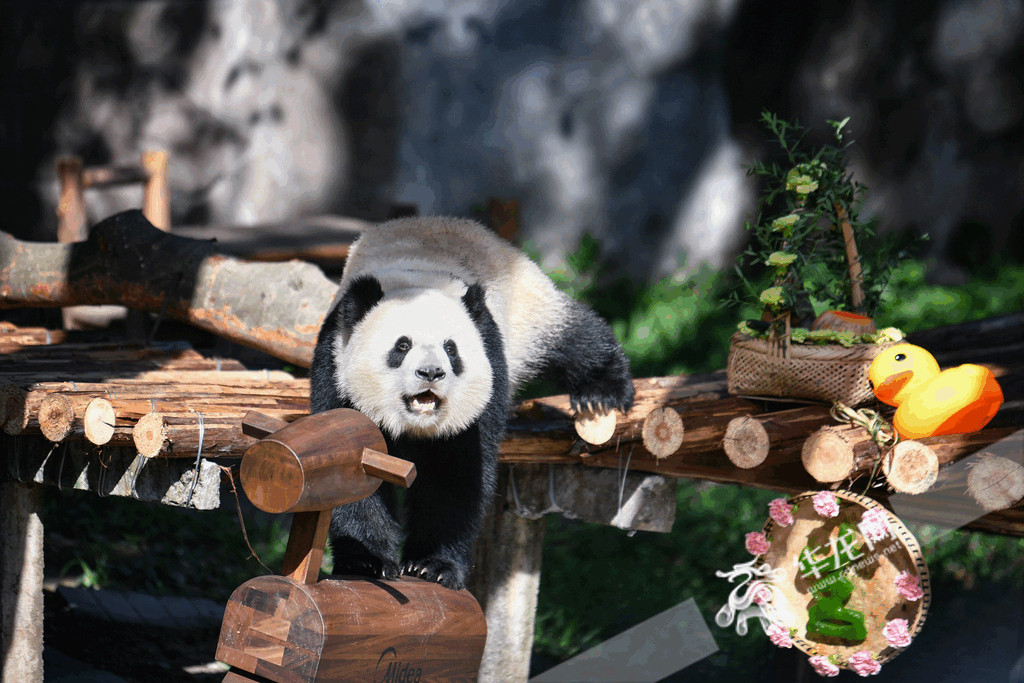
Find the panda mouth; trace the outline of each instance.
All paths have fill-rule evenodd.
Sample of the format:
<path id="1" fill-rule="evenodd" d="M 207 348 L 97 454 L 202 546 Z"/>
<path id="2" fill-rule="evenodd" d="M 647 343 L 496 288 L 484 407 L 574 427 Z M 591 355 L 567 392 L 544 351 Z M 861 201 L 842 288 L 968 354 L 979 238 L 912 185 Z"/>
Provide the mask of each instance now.
<path id="1" fill-rule="evenodd" d="M 406 404 L 409 411 L 418 414 L 433 414 L 441 405 L 442 399 L 432 392 L 426 391 L 419 394 L 405 397 Z"/>

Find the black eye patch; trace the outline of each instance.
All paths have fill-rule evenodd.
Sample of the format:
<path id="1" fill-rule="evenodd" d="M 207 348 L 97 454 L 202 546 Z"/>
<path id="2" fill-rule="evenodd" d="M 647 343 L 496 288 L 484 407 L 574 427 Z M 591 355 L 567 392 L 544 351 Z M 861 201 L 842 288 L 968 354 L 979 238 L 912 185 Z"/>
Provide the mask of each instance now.
<path id="1" fill-rule="evenodd" d="M 402 336 L 397 340 L 392 348 L 388 353 L 386 359 L 386 363 L 389 368 L 396 369 L 400 367 L 412 346 L 412 340 L 406 336 Z"/>
<path id="2" fill-rule="evenodd" d="M 463 372 L 464 366 L 461 358 L 458 353 L 457 345 L 454 341 L 449 339 L 444 342 L 443 347 L 450 361 L 453 373 L 457 376 Z"/>

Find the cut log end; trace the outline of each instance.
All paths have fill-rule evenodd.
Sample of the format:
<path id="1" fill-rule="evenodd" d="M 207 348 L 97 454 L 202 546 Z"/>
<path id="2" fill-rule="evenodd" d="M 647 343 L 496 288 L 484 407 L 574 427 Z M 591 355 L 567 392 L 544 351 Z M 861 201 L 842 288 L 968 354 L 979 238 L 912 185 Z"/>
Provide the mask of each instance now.
<path id="1" fill-rule="evenodd" d="M 991 512 L 1011 508 L 1024 498 L 1024 466 L 1005 457 L 993 455 L 987 455 L 978 460 L 970 470 L 967 479 L 967 489 L 973 499 L 987 512 Z"/>
<path id="2" fill-rule="evenodd" d="M 856 458 L 853 446 L 845 434 L 838 429 L 831 427 L 823 427 L 808 438 L 802 448 L 801 457 L 805 470 L 817 481 L 823 483 L 831 483 L 843 480 L 853 471 Z"/>
<path id="3" fill-rule="evenodd" d="M 85 438 L 90 442 L 97 445 L 103 445 L 109 442 L 113 436 L 114 432 L 116 416 L 112 405 L 108 400 L 101 398 L 96 398 L 89 403 L 85 411 L 83 421 Z"/>
<path id="4" fill-rule="evenodd" d="M 684 434 L 684 426 L 681 418 L 674 408 L 664 406 L 654 410 L 648 414 L 643 423 L 642 430 L 642 438 L 645 448 L 659 459 L 667 457 L 673 454 L 681 447 Z"/>
<path id="5" fill-rule="evenodd" d="M 139 453 L 145 457 L 154 457 L 159 454 L 163 446 L 165 439 L 164 419 L 160 413 L 149 413 L 140 418 L 133 430 L 133 441 Z"/>
<path id="6" fill-rule="evenodd" d="M 6 384 L 0 387 L 0 405 L 5 417 L 3 424 L 4 432 L 10 435 L 16 435 L 21 433 L 27 425 L 29 416 L 26 401 L 27 393 L 22 389 L 12 384 Z"/>
<path id="7" fill-rule="evenodd" d="M 593 445 L 600 445 L 606 443 L 614 433 L 617 422 L 615 411 L 598 412 L 582 411 L 575 418 L 575 428 L 578 435 L 585 441 Z"/>
<path id="8" fill-rule="evenodd" d="M 39 406 L 37 414 L 40 430 L 45 437 L 52 442 L 59 442 L 65 439 L 74 427 L 75 419 L 74 408 L 69 398 L 59 393 L 51 393 L 44 397 Z"/>
<path id="9" fill-rule="evenodd" d="M 916 441 L 910 440 L 900 442 L 883 458 L 882 469 L 890 486 L 898 492 L 910 494 L 920 494 L 931 488 L 937 480 L 939 467 L 938 458 L 933 449 Z"/>
<path id="10" fill-rule="evenodd" d="M 749 416 L 743 416 L 732 420 L 728 424 L 723 442 L 724 449 L 730 461 L 738 467 L 745 469 L 757 467 L 765 461 L 770 449 L 770 437 L 761 422 Z"/>

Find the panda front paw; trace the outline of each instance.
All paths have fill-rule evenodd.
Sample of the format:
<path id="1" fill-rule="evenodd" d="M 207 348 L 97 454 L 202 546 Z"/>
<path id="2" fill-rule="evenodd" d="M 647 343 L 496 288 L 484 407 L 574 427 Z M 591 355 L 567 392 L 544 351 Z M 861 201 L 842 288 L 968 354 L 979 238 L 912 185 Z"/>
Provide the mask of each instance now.
<path id="1" fill-rule="evenodd" d="M 435 558 L 428 559 L 406 562 L 402 568 L 402 574 L 438 583 L 453 590 L 461 590 L 465 584 L 465 572 L 460 568 L 451 562 Z"/>
<path id="2" fill-rule="evenodd" d="M 385 560 L 369 555 L 363 556 L 351 556 L 335 559 L 332 575 L 353 575 L 388 580 L 397 580 L 400 574 L 400 569 L 397 561 Z"/>
<path id="3" fill-rule="evenodd" d="M 573 410 L 577 413 L 585 412 L 598 413 L 608 412 L 617 409 L 625 413 L 633 406 L 635 389 L 632 381 L 628 379 L 623 382 L 619 382 L 616 386 L 604 387 L 591 387 L 570 394 L 570 403 Z"/>

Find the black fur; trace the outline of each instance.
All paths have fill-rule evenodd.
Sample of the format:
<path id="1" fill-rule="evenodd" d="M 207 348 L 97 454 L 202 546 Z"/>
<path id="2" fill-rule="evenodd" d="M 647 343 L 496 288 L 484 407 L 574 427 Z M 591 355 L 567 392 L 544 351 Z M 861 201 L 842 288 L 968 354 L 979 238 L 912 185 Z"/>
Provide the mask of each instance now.
<path id="1" fill-rule="evenodd" d="M 464 432 L 445 439 L 393 438 L 384 434 L 389 453 L 415 463 L 418 477 L 405 496 L 408 511 L 407 536 L 400 565 L 399 552 L 401 533 L 392 486 L 385 483 L 369 498 L 334 509 L 329 533 L 334 557 L 334 574 L 366 575 L 394 580 L 401 573 L 415 575 L 458 590 L 464 586 L 471 564 L 474 543 L 495 493 L 499 446 L 504 437 L 510 398 L 507 367 L 500 331 L 486 306 L 482 286 L 471 285 L 461 300 L 480 334 L 492 372 L 492 397 L 477 422 Z M 311 368 L 311 407 L 313 413 L 353 405 L 341 399 L 335 386 L 334 337 L 344 330 L 347 334 L 379 300 L 380 285 L 370 277 L 355 280 L 322 327 Z"/>
<path id="2" fill-rule="evenodd" d="M 629 362 L 607 323 L 590 308 L 573 300 L 564 329 L 550 345 L 540 363 L 542 376 L 553 381 L 568 392 L 572 408 L 577 411 L 589 409 L 602 411 L 616 409 L 626 412 L 632 407 L 635 393 Z"/>
<path id="3" fill-rule="evenodd" d="M 393 438 L 385 434 L 389 453 L 410 460 L 417 466 L 417 479 L 406 494 L 407 510 L 406 539 L 400 560 L 401 533 L 392 486 L 385 483 L 369 498 L 333 510 L 330 536 L 335 560 L 334 573 L 364 575 L 393 579 L 401 573 L 418 576 L 455 589 L 463 588 L 471 566 L 474 543 L 495 493 L 499 448 L 505 433 L 512 398 L 502 336 L 486 304 L 484 287 L 473 283 L 461 299 L 481 337 L 491 367 L 493 387 L 490 400 L 477 422 L 464 432 L 445 439 Z M 629 409 L 633 404 L 634 390 L 627 360 L 606 322 L 584 305 L 573 303 L 564 326 L 540 360 L 542 374 L 569 391 L 574 409 Z M 334 337 L 348 333 L 382 297 L 380 283 L 367 275 L 354 281 L 325 322 L 318 340 L 310 373 L 312 413 L 350 405 L 337 392 L 334 358 Z M 462 370 L 456 347 L 444 345 L 457 375 Z"/>

